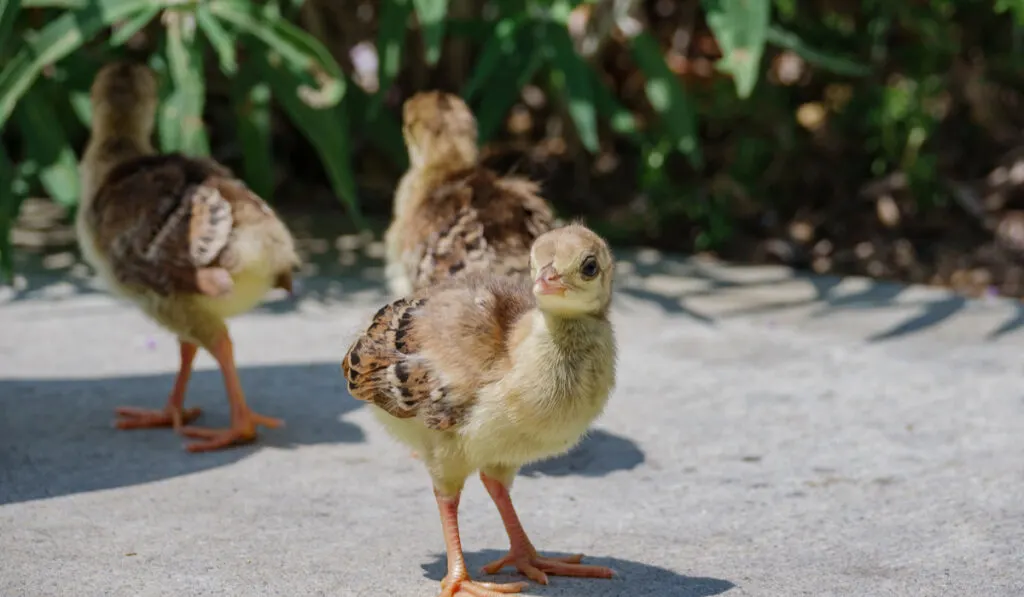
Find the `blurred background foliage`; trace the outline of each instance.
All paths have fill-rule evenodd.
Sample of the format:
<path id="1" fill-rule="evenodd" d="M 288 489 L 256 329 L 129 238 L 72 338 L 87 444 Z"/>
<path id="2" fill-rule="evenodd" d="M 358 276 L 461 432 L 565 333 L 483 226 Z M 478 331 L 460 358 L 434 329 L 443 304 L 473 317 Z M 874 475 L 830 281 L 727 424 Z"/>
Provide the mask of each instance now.
<path id="1" fill-rule="evenodd" d="M 107 60 L 127 56 L 148 62 L 161 77 L 162 101 L 157 130 L 159 148 L 215 156 L 284 212 L 317 212 L 353 228 L 381 228 L 389 215 L 391 194 L 407 163 L 400 126 L 401 103 L 418 90 L 438 88 L 460 93 L 476 111 L 486 163 L 502 171 L 534 176 L 562 216 L 581 215 L 615 242 L 717 253 L 727 258 L 948 285 L 973 293 L 1024 294 L 1024 148 L 1024 0 L 380 0 L 0 0 L 0 259 L 9 273 L 19 220 L 26 198 L 48 197 L 68 220 L 79 197 L 76 165 L 90 125 L 88 88 L 95 71 Z"/>

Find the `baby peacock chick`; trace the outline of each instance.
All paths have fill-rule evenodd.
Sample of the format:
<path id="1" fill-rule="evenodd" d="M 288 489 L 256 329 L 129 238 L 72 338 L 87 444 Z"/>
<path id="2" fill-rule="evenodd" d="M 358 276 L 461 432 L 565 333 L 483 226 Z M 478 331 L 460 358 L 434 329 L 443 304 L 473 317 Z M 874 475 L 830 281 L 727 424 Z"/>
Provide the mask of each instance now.
<path id="1" fill-rule="evenodd" d="M 291 289 L 293 268 L 300 265 L 290 233 L 270 208 L 227 169 L 212 160 L 192 158 L 177 154 L 157 155 L 150 143 L 157 104 L 157 84 L 154 74 L 144 65 L 118 61 L 101 68 L 91 88 L 93 119 L 91 134 L 80 168 L 83 194 L 75 222 L 82 254 L 112 291 L 134 302 L 150 317 L 180 338 L 180 368 L 164 410 L 156 411 L 125 407 L 117 409 L 119 429 L 171 426 L 186 436 L 202 439 L 187 446 L 190 451 L 212 450 L 255 439 L 257 426 L 278 427 L 282 421 L 254 413 L 247 405 L 234 363 L 233 346 L 224 320 L 252 309 L 272 287 Z M 184 409 L 185 391 L 198 347 L 208 349 L 220 365 L 231 407 L 231 428 L 219 430 L 183 426 L 199 416 L 199 409 Z"/>
<path id="2" fill-rule="evenodd" d="M 422 287 L 436 283 L 456 273 L 483 270 L 505 274 L 529 274 L 529 248 L 537 237 L 554 227 L 554 215 L 547 203 L 538 194 L 538 185 L 524 178 L 500 176 L 479 164 L 476 120 L 466 103 L 457 96 L 437 91 L 419 93 L 407 100 L 403 107 L 403 132 L 410 159 L 410 167 L 401 180 L 395 194 L 392 222 L 385 236 L 388 286 L 394 296 L 404 296 Z"/>
<path id="3" fill-rule="evenodd" d="M 417 450 L 430 473 L 441 517 L 448 556 L 448 572 L 442 583 L 441 597 L 467 596 L 482 597 L 521 591 L 525 583 L 494 584 L 474 581 L 469 576 L 462 553 L 457 518 L 460 495 L 467 477 L 477 470 L 502 519 L 512 546 L 507 556 L 483 568 L 491 574 L 510 564 L 535 582 L 547 584 L 547 574 L 609 578 L 611 569 L 579 564 L 582 555 L 554 559 L 539 555 L 523 530 L 508 491 L 521 465 L 571 450 L 602 411 L 615 381 L 616 347 L 609 315 L 614 261 L 606 243 L 588 228 L 574 224 L 544 233 L 533 243 L 530 255 L 532 281 L 524 276 L 499 276 L 483 272 L 467 273 L 401 298 L 380 309 L 367 330 L 352 344 L 341 365 L 352 396 L 373 404 L 378 417 L 395 437 Z"/>

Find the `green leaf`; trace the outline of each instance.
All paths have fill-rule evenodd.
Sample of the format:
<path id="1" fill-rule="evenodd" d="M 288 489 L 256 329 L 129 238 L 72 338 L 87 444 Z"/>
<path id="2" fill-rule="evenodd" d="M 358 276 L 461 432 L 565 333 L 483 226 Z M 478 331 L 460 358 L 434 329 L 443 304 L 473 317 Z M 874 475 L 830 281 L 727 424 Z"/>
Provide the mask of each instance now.
<path id="1" fill-rule="evenodd" d="M 198 25 L 217 54 L 222 72 L 228 75 L 234 75 L 238 69 L 235 47 L 235 40 L 224 28 L 206 5 L 201 4 L 197 8 L 195 14 Z"/>
<path id="2" fill-rule="evenodd" d="M 52 8 L 75 9 L 85 8 L 88 4 L 89 0 L 22 0 L 21 4 L 23 8 Z"/>
<path id="3" fill-rule="evenodd" d="M 686 156 L 694 167 L 700 167 L 703 160 L 698 142 L 695 107 L 678 79 L 666 64 L 656 40 L 648 32 L 642 32 L 631 39 L 630 47 L 632 56 L 646 77 L 645 90 L 646 96 L 653 109 L 658 113 L 662 124 L 672 139 L 675 147 Z"/>
<path id="4" fill-rule="evenodd" d="M 258 63 L 247 62 L 237 77 L 232 80 L 232 93 L 236 113 L 237 131 L 236 135 L 243 159 L 243 170 L 246 182 L 251 189 L 268 202 L 272 201 L 274 186 L 274 175 L 271 136 L 271 94 L 270 87 L 262 78 Z"/>
<path id="5" fill-rule="evenodd" d="M 493 20 L 487 20 L 476 18 L 451 18 L 446 18 L 445 33 L 446 37 L 465 39 L 480 44 L 485 44 L 494 33 L 494 24 Z M 528 15 L 522 14 L 519 16 L 524 18 Z M 506 11 L 498 11 L 502 14 L 506 14 Z"/>
<path id="6" fill-rule="evenodd" d="M 308 84 L 312 81 L 309 74 L 293 70 L 285 63 L 276 64 L 272 57 L 264 57 L 267 67 L 262 71 L 265 79 L 269 84 L 274 97 L 292 121 L 309 141 L 317 152 L 331 182 L 333 190 L 343 202 L 355 224 L 365 230 L 366 225 L 359 207 L 354 176 L 352 171 L 349 141 L 349 127 L 345 103 L 326 108 L 312 107 L 300 98 L 298 91 L 303 84 Z"/>
<path id="7" fill-rule="evenodd" d="M 994 8 L 994 12 L 997 14 L 1008 12 L 1012 13 L 1015 18 L 1017 25 L 1024 25 L 1024 0 L 996 0 Z"/>
<path id="8" fill-rule="evenodd" d="M 330 53 L 315 37 L 284 19 L 269 17 L 258 4 L 245 0 L 211 0 L 207 5 L 211 13 L 239 30 L 260 40 L 279 55 L 289 65 L 291 70 L 309 74 L 308 81 L 315 81 L 317 85 L 305 84 L 299 90 L 304 103 L 321 107 L 329 107 L 337 104 L 343 97 L 346 90 L 346 82 L 339 66 Z"/>
<path id="9" fill-rule="evenodd" d="M 378 27 L 377 43 L 378 61 L 378 91 L 370 108 L 370 112 L 375 112 L 379 107 L 382 100 L 400 71 L 407 32 L 407 25 L 412 9 L 410 0 L 391 0 L 382 3 Z"/>
<path id="10" fill-rule="evenodd" d="M 0 51 L 3 51 L 10 35 L 13 30 L 15 21 L 20 9 L 21 0 L 0 0 Z"/>
<path id="11" fill-rule="evenodd" d="M 14 267 L 11 240 L 11 232 L 17 217 L 22 202 L 27 194 L 27 185 L 21 173 L 11 161 L 2 144 L 0 144 L 0 180 L 9 181 L 0 186 L 0 279 L 5 279 L 9 281 L 13 279 Z"/>
<path id="12" fill-rule="evenodd" d="M 166 144 L 160 139 L 166 151 L 177 151 L 194 156 L 208 156 L 210 151 L 203 119 L 205 99 L 205 84 L 203 70 L 202 50 L 195 35 L 194 23 L 190 26 L 186 21 L 195 17 L 191 12 L 172 12 L 166 24 L 166 50 L 168 69 L 172 86 L 171 94 L 164 106 L 164 130 L 171 135 Z"/>
<path id="13" fill-rule="evenodd" d="M 796 35 L 776 25 L 772 25 L 768 30 L 767 35 L 768 42 L 773 44 L 796 52 L 809 63 L 814 64 L 837 74 L 851 76 L 865 76 L 871 73 L 871 68 L 866 65 L 844 57 L 834 55 L 812 48 L 806 44 Z"/>
<path id="14" fill-rule="evenodd" d="M 149 24 L 154 18 L 158 16 L 161 10 L 159 7 L 153 7 L 148 9 L 140 11 L 122 24 L 118 28 L 109 38 L 109 44 L 114 47 L 119 47 L 128 41 L 137 33 Z"/>
<path id="15" fill-rule="evenodd" d="M 760 71 L 760 64 L 766 40 L 770 20 L 771 0 L 701 0 L 708 24 L 724 55 L 717 65 L 720 71 L 732 74 L 739 98 L 749 97 L 755 87 Z"/>
<path id="16" fill-rule="evenodd" d="M 525 56 L 518 52 L 514 55 L 502 61 L 500 71 L 505 74 L 498 78 L 487 88 L 488 92 L 483 98 L 477 114 L 479 143 L 483 144 L 492 138 L 503 122 L 508 111 L 518 98 L 522 88 L 532 80 L 544 62 L 544 52 L 538 49 L 531 52 Z"/>
<path id="17" fill-rule="evenodd" d="M 548 28 L 547 41 L 551 44 L 556 80 L 567 93 L 568 111 L 573 120 L 581 142 L 588 151 L 595 154 L 599 148 L 596 113 L 594 102 L 594 93 L 591 85 L 592 79 L 587 73 L 591 68 L 576 52 L 567 30 L 552 23 Z"/>
<path id="18" fill-rule="evenodd" d="M 494 28 L 493 34 L 488 37 L 476 63 L 472 75 L 465 85 L 461 93 L 462 97 L 469 101 L 492 79 L 503 59 L 515 53 L 519 45 L 517 41 L 523 25 L 526 21 L 526 15 L 517 15 L 516 17 L 501 19 Z"/>
<path id="19" fill-rule="evenodd" d="M 44 189 L 56 202 L 64 206 L 72 206 L 77 204 L 79 195 L 79 183 L 76 154 L 59 124 L 59 120 L 51 104 L 46 101 L 46 96 L 38 86 L 33 86 L 25 96 L 25 101 L 20 103 L 15 113 L 15 118 L 22 134 L 28 157 L 39 164 L 38 177 Z"/>
<path id="20" fill-rule="evenodd" d="M 105 28 L 110 27 L 113 23 L 130 17 L 140 11 L 175 3 L 176 0 L 93 0 L 79 9 L 65 12 L 48 24 L 34 36 L 22 43 L 16 55 L 5 64 L 0 74 L 0 129 L 6 122 L 19 100 L 31 86 L 45 66 L 56 62 L 75 51 Z"/>
<path id="21" fill-rule="evenodd" d="M 447 13 L 448 0 L 413 0 L 421 30 L 425 49 L 425 60 L 428 66 L 434 66 L 440 58 L 442 44 L 445 32 L 445 17 Z"/>
<path id="22" fill-rule="evenodd" d="M 599 73 L 591 67 L 585 71 L 590 79 L 590 85 L 594 92 L 594 102 L 598 112 L 607 120 L 610 128 L 615 132 L 625 136 L 635 143 L 640 143 L 644 140 L 639 133 L 635 117 L 618 99 L 612 91 L 604 84 Z"/>
<path id="23" fill-rule="evenodd" d="M 404 171 L 408 166 L 408 157 L 404 141 L 401 124 L 392 112 L 384 110 L 378 110 L 374 112 L 370 111 L 371 97 L 357 85 L 353 85 L 346 95 L 346 102 L 350 107 L 349 113 L 355 115 L 352 124 L 355 133 L 366 136 L 369 142 L 383 152 L 396 167 Z"/>

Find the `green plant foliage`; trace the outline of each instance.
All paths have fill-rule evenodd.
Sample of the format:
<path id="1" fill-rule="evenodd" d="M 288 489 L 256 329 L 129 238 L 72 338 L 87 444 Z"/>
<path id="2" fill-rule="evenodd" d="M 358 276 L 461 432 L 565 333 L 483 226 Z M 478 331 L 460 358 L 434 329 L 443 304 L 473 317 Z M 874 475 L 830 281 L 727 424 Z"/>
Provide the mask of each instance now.
<path id="1" fill-rule="evenodd" d="M 14 28 L 15 21 L 20 9 L 20 0 L 0 0 L 0 52 L 2 52 Z"/>
<path id="2" fill-rule="evenodd" d="M 20 104 L 15 114 L 15 119 L 24 136 L 27 152 L 32 156 L 38 170 L 38 177 L 44 189 L 54 200 L 65 206 L 73 206 L 77 202 L 79 191 L 76 155 L 59 124 L 59 120 L 43 89 L 38 86 L 29 90 L 25 101 Z"/>
<path id="3" fill-rule="evenodd" d="M 262 72 L 274 96 L 292 120 L 312 144 L 321 158 L 332 186 L 349 210 L 349 215 L 360 228 L 365 226 L 358 205 L 355 180 L 351 168 L 351 157 L 347 116 L 344 103 L 334 106 L 312 106 L 305 102 L 295 90 L 312 83 L 311 75 L 295 70 L 294 65 L 286 62 L 277 54 L 271 51 L 261 58 L 266 67 Z"/>
<path id="4" fill-rule="evenodd" d="M 378 81 L 379 89 L 372 105 L 371 111 L 375 113 L 380 107 L 382 99 L 390 89 L 402 66 L 402 57 L 407 36 L 407 28 L 412 10 L 411 0 L 394 0 L 382 4 L 377 39 L 377 47 L 379 64 L 378 69 Z"/>
<path id="5" fill-rule="evenodd" d="M 448 0 L 412 0 L 420 24 L 425 50 L 425 59 L 428 65 L 435 65 L 441 56 L 441 44 L 444 38 L 446 21 L 445 17 L 447 12 Z"/>
<path id="6" fill-rule="evenodd" d="M 718 66 L 720 70 L 733 76 L 738 94 L 741 98 L 749 97 L 757 81 L 761 68 L 761 59 L 765 46 L 770 18 L 770 0 L 702 0 L 708 23 L 723 51 L 723 57 Z"/>
<path id="7" fill-rule="evenodd" d="M 576 52 L 566 29 L 548 24 L 548 33 L 552 49 L 554 70 L 556 77 L 557 85 L 566 97 L 569 113 L 572 118 L 583 146 L 590 152 L 596 152 L 598 148 L 598 136 L 593 84 L 593 78 L 588 75 L 590 68 Z"/>
<path id="8" fill-rule="evenodd" d="M 209 145 L 202 116 L 205 102 L 205 84 L 202 65 L 203 57 L 200 41 L 196 36 L 196 23 L 194 13 L 172 12 L 167 20 L 166 51 L 170 81 L 172 88 L 170 93 L 161 104 L 161 149 L 166 152 L 178 151 L 190 155 L 209 156 Z"/>
<path id="9" fill-rule="evenodd" d="M 5 184 L 0 185 L 0 280 L 5 279 L 10 280 L 14 272 L 14 266 L 11 242 L 11 231 L 21 203 L 27 194 L 27 185 L 23 177 L 9 157 L 5 149 L 0 144 L 0 180 L 9 181 Z"/>
<path id="10" fill-rule="evenodd" d="M 998 0 L 988 5 L 971 0 L 872 0 L 856 6 L 789 0 L 701 0 L 689 3 L 656 3 L 637 0 L 493 0 L 482 3 L 448 0 L 395 0 L 352 7 L 297 0 L 0 0 L 0 124 L 5 132 L 0 174 L 18 185 L 0 194 L 0 265 L 10 262 L 9 228 L 25 193 L 41 191 L 69 208 L 79 199 L 75 161 L 91 120 L 87 86 L 98 68 L 112 58 L 143 55 L 159 75 L 161 99 L 157 128 L 159 147 L 199 155 L 222 154 L 210 141 L 233 135 L 227 143 L 250 187 L 270 201 L 276 175 L 293 157 L 275 149 L 275 135 L 298 135 L 305 139 L 333 192 L 356 225 L 363 226 L 357 171 L 367 154 L 398 172 L 408 166 L 401 125 L 401 100 L 424 87 L 457 89 L 476 114 L 481 144 L 516 135 L 509 110 L 529 105 L 528 135 L 551 135 L 544 119 L 556 119 L 577 142 L 566 144 L 577 163 L 627 151 L 637 187 L 650 198 L 656 223 L 631 221 L 629 226 L 658 229 L 660 221 L 695 223 L 694 246 L 707 249 L 730 235 L 733 193 L 774 202 L 780 162 L 802 163 L 818 155 L 821 143 L 846 152 L 841 159 L 854 180 L 901 172 L 919 195 L 938 187 L 939 142 L 953 104 L 972 117 L 1000 116 L 987 89 L 1001 78 L 1005 88 L 1021 88 L 1019 52 L 1024 48 L 1024 0 Z M 351 51 L 370 34 L 376 44 L 376 89 Z M 222 112 L 228 102 L 228 123 L 216 122 L 209 114 Z M 315 18 L 338 20 L 329 27 Z"/>
<path id="11" fill-rule="evenodd" d="M 685 155 L 695 167 L 699 167 L 703 160 L 697 136 L 696 123 L 696 114 L 692 101 L 679 81 L 664 62 L 657 41 L 645 31 L 634 37 L 631 43 L 632 56 L 646 77 L 645 89 L 647 98 L 654 110 L 661 118 L 661 123 L 676 149 Z"/>
<path id="12" fill-rule="evenodd" d="M 237 77 L 233 79 L 231 91 L 236 114 L 236 135 L 243 159 L 243 174 L 250 188 L 267 201 L 273 201 L 274 180 L 273 154 L 271 140 L 271 92 L 270 85 L 262 79 L 262 73 L 258 61 L 250 61 L 242 68 Z"/>

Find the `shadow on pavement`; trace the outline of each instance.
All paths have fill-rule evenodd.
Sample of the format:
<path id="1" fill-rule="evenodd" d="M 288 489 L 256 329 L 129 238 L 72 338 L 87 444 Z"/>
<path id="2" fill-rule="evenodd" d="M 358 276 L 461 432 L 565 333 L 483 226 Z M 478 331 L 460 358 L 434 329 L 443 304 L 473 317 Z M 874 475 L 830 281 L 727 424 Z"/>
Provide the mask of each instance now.
<path id="1" fill-rule="evenodd" d="M 827 317 L 839 311 L 867 311 L 899 307 L 912 311 L 907 317 L 887 329 L 868 334 L 864 339 L 869 342 L 882 342 L 910 335 L 947 322 L 962 313 L 970 303 L 970 298 L 940 291 L 929 297 L 909 298 L 905 295 L 910 287 L 899 283 L 877 280 L 865 280 L 866 288 L 855 292 L 839 292 L 843 277 L 814 274 L 782 268 L 766 268 L 752 280 L 731 274 L 732 266 L 723 265 L 711 267 L 696 260 L 628 249 L 616 250 L 617 260 L 631 270 L 632 283 L 625 280 L 616 287 L 617 292 L 655 304 L 666 313 L 683 315 L 706 325 L 715 325 L 719 319 L 753 315 L 760 315 L 808 306 L 818 306 L 812 317 Z M 775 301 L 766 300 L 752 306 L 730 311 L 727 316 L 713 316 L 687 305 L 688 300 L 713 297 L 739 290 L 769 290 L 773 287 L 790 284 L 796 281 L 805 282 L 813 288 L 813 296 Z M 687 290 L 670 292 L 655 291 L 636 287 L 635 282 L 653 277 L 684 278 L 693 282 Z M 1016 305 L 1014 314 L 986 336 L 991 340 L 1017 332 L 1024 328 L 1024 306 Z"/>
<path id="2" fill-rule="evenodd" d="M 262 430 L 255 444 L 216 452 L 193 454 L 182 449 L 185 439 L 166 429 L 121 431 L 112 427 L 115 407 L 125 405 L 161 408 L 173 383 L 173 374 L 91 379 L 32 379 L 0 380 L 0 505 L 30 500 L 135 485 L 215 468 L 240 460 L 265 447 L 286 448 L 302 445 L 363 442 L 363 430 L 340 417 L 362 405 L 346 392 L 337 362 L 247 367 L 238 369 L 250 405 L 259 413 L 285 419 L 285 427 Z M 195 370 L 189 386 L 187 405 L 202 407 L 203 413 L 195 425 L 219 427 L 228 425 L 229 411 L 219 370 Z"/>
<path id="3" fill-rule="evenodd" d="M 561 456 L 527 465 L 521 469 L 520 475 L 532 477 L 543 476 L 559 477 L 573 475 L 588 477 L 600 477 L 616 471 L 631 471 L 645 461 L 645 455 L 633 441 L 627 438 L 615 435 L 603 430 L 596 429 L 589 432 L 585 439 L 572 450 Z"/>
<path id="4" fill-rule="evenodd" d="M 576 597 L 582 595 L 590 597 L 704 597 L 719 595 L 735 587 L 734 583 L 723 579 L 687 576 L 659 567 L 616 558 L 584 557 L 584 563 L 611 567 L 618 576 L 613 579 L 581 579 L 551 576 L 547 586 L 531 582 L 522 594 L 546 597 Z M 467 565 L 475 580 L 493 582 L 514 582 L 527 580 L 510 567 L 495 575 L 484 575 L 479 571 L 483 565 L 504 556 L 505 552 L 494 550 L 466 553 Z M 422 565 L 425 576 L 439 583 L 447 572 L 447 559 L 445 554 L 436 554 L 429 564 Z M 546 551 L 545 555 L 571 555 Z"/>

